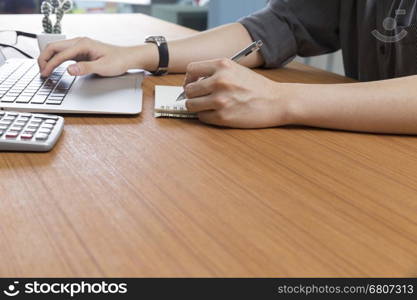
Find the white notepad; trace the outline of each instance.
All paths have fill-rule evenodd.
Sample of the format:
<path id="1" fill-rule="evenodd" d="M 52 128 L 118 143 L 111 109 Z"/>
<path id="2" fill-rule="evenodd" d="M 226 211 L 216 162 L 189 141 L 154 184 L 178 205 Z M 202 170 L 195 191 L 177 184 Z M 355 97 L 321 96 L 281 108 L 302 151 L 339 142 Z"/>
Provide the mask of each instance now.
<path id="1" fill-rule="evenodd" d="M 162 117 L 175 118 L 197 118 L 196 114 L 188 112 L 185 104 L 186 100 L 177 102 L 176 100 L 183 91 L 183 87 L 171 86 L 155 86 L 155 109 L 154 116 L 158 118 Z"/>

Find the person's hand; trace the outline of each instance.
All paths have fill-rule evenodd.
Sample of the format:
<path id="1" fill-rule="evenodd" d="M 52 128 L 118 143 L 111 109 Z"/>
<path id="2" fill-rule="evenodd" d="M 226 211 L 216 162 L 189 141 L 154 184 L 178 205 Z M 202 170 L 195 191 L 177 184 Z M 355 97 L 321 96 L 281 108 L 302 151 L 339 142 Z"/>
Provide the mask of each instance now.
<path id="1" fill-rule="evenodd" d="M 49 44 L 43 52 L 39 55 L 38 61 L 42 77 L 48 77 L 55 68 L 64 62 L 70 60 L 78 62 L 69 66 L 68 71 L 71 75 L 76 76 L 91 74 L 96 74 L 102 76 L 117 76 L 123 74 L 129 69 L 133 67 L 137 59 L 133 56 L 137 53 L 130 47 L 121 47 L 107 44 L 87 38 L 77 38 L 73 39 L 60 41 Z"/>
<path id="2" fill-rule="evenodd" d="M 221 59 L 212 61 L 193 63 L 188 66 L 185 82 L 185 90 L 187 98 L 186 106 L 190 112 L 197 113 L 200 120 L 205 123 L 226 127 L 239 128 L 262 128 L 286 125 L 290 124 L 289 111 L 289 104 L 279 83 L 274 82 L 262 76 L 247 68 L 227 59 Z M 206 79 L 197 81 L 202 77 L 209 77 Z"/>

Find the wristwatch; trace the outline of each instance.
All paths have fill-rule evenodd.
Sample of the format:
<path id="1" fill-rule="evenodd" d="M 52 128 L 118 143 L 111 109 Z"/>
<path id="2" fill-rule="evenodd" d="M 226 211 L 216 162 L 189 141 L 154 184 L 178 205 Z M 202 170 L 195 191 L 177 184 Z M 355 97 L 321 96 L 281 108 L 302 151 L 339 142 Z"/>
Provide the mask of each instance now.
<path id="1" fill-rule="evenodd" d="M 168 45 L 166 40 L 165 37 L 161 36 L 150 36 L 146 38 L 145 43 L 151 43 L 155 44 L 158 48 L 159 54 L 159 64 L 158 68 L 155 72 L 151 72 L 155 75 L 158 76 L 166 75 L 168 72 L 169 60 L 169 56 Z"/>

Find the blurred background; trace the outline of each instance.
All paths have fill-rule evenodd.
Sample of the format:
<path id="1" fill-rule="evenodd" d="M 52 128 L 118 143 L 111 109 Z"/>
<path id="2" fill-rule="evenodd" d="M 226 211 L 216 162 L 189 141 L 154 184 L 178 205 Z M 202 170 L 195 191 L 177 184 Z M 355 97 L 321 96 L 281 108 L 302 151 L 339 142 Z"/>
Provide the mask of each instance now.
<path id="1" fill-rule="evenodd" d="M 149 15 L 184 26 L 198 30 L 204 30 L 235 21 L 238 19 L 264 7 L 269 0 L 111 0 L 107 1 L 81 0 L 73 0 L 74 6 L 72 13 L 141 13 Z M 40 12 L 40 4 L 43 0 L 0 0 L 0 14 L 32 14 Z M 334 54 L 308 58 L 302 58 L 298 57 L 296 60 L 316 67 L 340 74 L 344 75 L 342 56 L 339 52 Z"/>

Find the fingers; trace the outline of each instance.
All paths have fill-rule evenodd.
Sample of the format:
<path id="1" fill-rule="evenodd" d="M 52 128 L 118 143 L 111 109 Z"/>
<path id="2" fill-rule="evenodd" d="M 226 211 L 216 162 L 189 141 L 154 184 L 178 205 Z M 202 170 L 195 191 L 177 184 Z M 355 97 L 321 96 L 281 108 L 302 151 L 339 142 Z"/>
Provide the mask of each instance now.
<path id="1" fill-rule="evenodd" d="M 186 101 L 186 106 L 188 111 L 192 113 L 196 113 L 204 111 L 214 110 L 215 106 L 213 102 L 210 98 L 211 97 L 200 97 L 202 98 L 197 98 L 189 100 Z"/>
<path id="2" fill-rule="evenodd" d="M 38 59 L 38 63 L 41 71 L 44 69 L 47 63 L 55 54 L 60 52 L 68 48 L 73 46 L 79 39 L 69 39 L 71 40 L 67 40 L 55 42 L 48 45 L 45 49 L 40 55 Z"/>
<path id="3" fill-rule="evenodd" d="M 214 76 L 208 78 L 188 84 L 184 89 L 188 100 L 193 98 L 200 97 L 208 95 L 214 91 L 216 86 L 216 78 L 215 79 Z"/>
<path id="4" fill-rule="evenodd" d="M 234 63 L 228 59 L 219 59 L 221 60 L 216 60 L 201 62 L 197 62 L 189 64 L 187 68 L 187 72 L 184 84 L 184 86 L 188 85 L 188 84 L 196 81 L 200 78 L 205 77 L 210 77 L 220 69 L 229 68 Z"/>
<path id="5" fill-rule="evenodd" d="M 83 50 L 80 46 L 75 46 L 66 49 L 53 56 L 46 64 L 42 70 L 41 73 L 42 76 L 45 77 L 49 76 L 55 68 L 62 64 L 64 62 L 72 59 L 78 56 Z"/>
<path id="6" fill-rule="evenodd" d="M 188 111 L 194 113 L 196 113 L 208 111 L 221 110 L 228 107 L 228 102 L 226 98 L 222 96 L 218 95 L 210 95 L 210 96 L 191 99 L 186 101 L 186 106 Z"/>
<path id="7" fill-rule="evenodd" d="M 93 73 L 100 74 L 100 68 L 101 62 L 99 59 L 98 61 L 90 62 L 79 62 L 68 67 L 68 73 L 73 76 L 79 76 L 91 74 Z"/>
<path id="8" fill-rule="evenodd" d="M 193 63 L 188 66 L 188 72 L 185 81 L 185 92 L 188 99 L 205 96 L 220 90 L 227 90 L 231 87 L 227 80 L 228 76 L 225 74 L 236 72 L 236 70 L 231 70 L 235 63 L 230 60 L 226 59 L 222 59 L 218 60 L 210 61 L 207 62 Z M 203 77 L 205 79 L 198 80 Z"/>
<path id="9" fill-rule="evenodd" d="M 234 65 L 230 60 L 224 59 L 219 60 L 204 62 L 189 64 L 186 82 L 190 82 L 185 86 L 185 92 L 188 99 L 186 103 L 187 109 L 191 112 L 196 113 L 212 111 L 220 111 L 229 106 L 229 103 L 227 95 L 233 90 L 233 85 L 228 79 L 229 75 L 225 71 Z M 202 77 L 208 77 L 202 80 L 197 79 Z M 191 80 L 198 80 L 193 82 Z"/>

